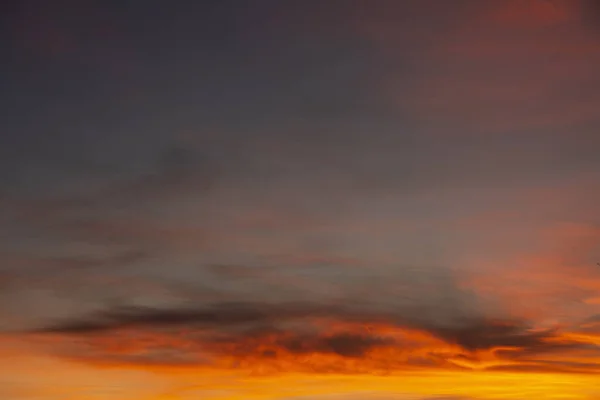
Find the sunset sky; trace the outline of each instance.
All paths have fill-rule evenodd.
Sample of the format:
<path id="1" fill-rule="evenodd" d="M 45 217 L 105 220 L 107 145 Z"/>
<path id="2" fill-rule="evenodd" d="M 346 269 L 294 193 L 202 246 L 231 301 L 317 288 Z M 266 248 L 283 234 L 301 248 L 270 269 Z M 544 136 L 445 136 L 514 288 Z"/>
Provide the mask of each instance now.
<path id="1" fill-rule="evenodd" d="M 0 138 L 0 400 L 600 400 L 600 3 L 592 0 L 14 0 L 0 5 L 0 99 L 3 111 Z"/>

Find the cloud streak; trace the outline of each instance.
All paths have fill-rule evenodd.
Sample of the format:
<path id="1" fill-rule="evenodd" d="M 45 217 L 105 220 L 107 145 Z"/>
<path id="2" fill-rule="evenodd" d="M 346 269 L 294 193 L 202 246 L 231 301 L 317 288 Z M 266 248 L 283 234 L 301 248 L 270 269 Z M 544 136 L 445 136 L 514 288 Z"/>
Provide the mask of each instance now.
<path id="1" fill-rule="evenodd" d="M 445 327 L 434 320 L 424 320 L 415 315 L 371 312 L 350 307 L 307 304 L 274 305 L 248 303 L 244 304 L 217 304 L 202 308 L 166 309 L 133 308 L 109 311 L 79 319 L 58 322 L 30 333 L 37 340 L 53 339 L 65 346 L 62 355 L 72 359 L 101 364 L 113 362 L 136 365 L 171 365 L 222 368 L 240 368 L 251 371 L 262 370 L 264 374 L 297 371 L 327 373 L 361 373 L 366 372 L 395 373 L 407 370 L 434 369 L 444 370 L 469 369 L 496 371 L 546 371 L 580 373 L 595 373 L 599 369 L 600 351 L 591 339 L 570 337 L 567 330 L 536 330 L 517 321 L 504 321 L 488 319 L 458 319 Z M 74 339 L 84 346 L 77 352 L 67 344 Z M 122 351 L 112 351 L 109 343 L 120 343 Z M 571 357 L 559 362 L 556 355 Z"/>

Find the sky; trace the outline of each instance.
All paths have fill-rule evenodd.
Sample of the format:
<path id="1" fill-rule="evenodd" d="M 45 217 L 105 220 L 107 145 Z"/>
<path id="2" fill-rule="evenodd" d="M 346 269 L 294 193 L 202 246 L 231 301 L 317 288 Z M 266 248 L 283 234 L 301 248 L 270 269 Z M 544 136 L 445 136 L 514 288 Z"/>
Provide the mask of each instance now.
<path id="1" fill-rule="evenodd" d="M 0 141 L 0 398 L 12 400 L 490 400 L 532 399 L 591 400 L 600 398 L 600 234 L 600 6 L 593 0 L 231 0 L 179 1 L 15 0 L 1 3 L 0 16 L 0 100 L 2 107 Z"/>

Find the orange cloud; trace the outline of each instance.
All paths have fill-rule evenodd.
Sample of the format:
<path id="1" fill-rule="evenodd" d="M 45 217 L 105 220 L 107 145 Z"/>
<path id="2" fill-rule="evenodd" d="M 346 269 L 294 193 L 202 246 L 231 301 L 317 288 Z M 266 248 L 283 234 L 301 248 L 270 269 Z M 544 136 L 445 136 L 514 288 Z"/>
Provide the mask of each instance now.
<path id="1" fill-rule="evenodd" d="M 79 320 L 67 321 L 29 335 L 29 340 L 61 358 L 98 366 L 130 366 L 144 369 L 156 367 L 201 370 L 232 370 L 261 375 L 277 375 L 293 373 L 313 374 L 394 375 L 408 371 L 520 371 L 524 369 L 549 372 L 592 373 L 600 372 L 600 353 L 595 347 L 598 338 L 592 333 L 578 332 L 575 326 L 558 329 L 534 329 L 518 322 L 480 319 L 457 321 L 447 326 L 432 320 L 422 320 L 416 315 L 391 315 L 306 305 L 291 305 L 283 308 L 264 305 L 224 304 L 213 308 L 169 310 L 136 309 L 118 310 Z"/>
<path id="2" fill-rule="evenodd" d="M 18 338 L 3 336 L 0 348 L 4 363 L 2 378 L 12 385 L 3 387 L 16 397 L 35 395 L 54 400 L 76 395 L 78 399 L 153 400 L 160 399 L 183 400 L 201 397 L 209 400 L 268 399 L 294 399 L 301 396 L 325 397 L 335 395 L 342 397 L 363 394 L 363 398 L 418 399 L 443 396 L 459 396 L 475 399 L 520 399 L 540 396 L 544 398 L 592 400 L 600 388 L 596 378 L 600 363 L 600 356 L 592 345 L 598 342 L 597 334 L 578 332 L 514 332 L 510 325 L 493 324 L 465 333 L 440 334 L 413 328 L 392 325 L 388 322 L 359 323 L 316 318 L 310 320 L 311 327 L 322 329 L 315 335 L 298 336 L 293 330 L 234 334 L 235 330 L 216 340 L 189 326 L 174 328 L 140 327 L 66 336 L 62 334 L 32 334 Z M 469 344 L 469 335 L 482 345 Z M 453 337 L 465 343 L 452 343 Z M 343 351 L 354 347 L 355 352 Z"/>
<path id="3" fill-rule="evenodd" d="M 596 312 L 595 306 L 600 288 L 600 269 L 596 260 L 600 246 L 600 230 L 592 224 L 576 223 L 558 223 L 530 232 L 537 240 L 537 246 L 530 245 L 530 251 L 522 250 L 516 253 L 509 253 L 492 261 L 480 259 L 473 260 L 472 281 L 467 285 L 482 296 L 495 299 L 511 315 L 520 317 L 536 323 L 562 325 L 581 320 Z"/>

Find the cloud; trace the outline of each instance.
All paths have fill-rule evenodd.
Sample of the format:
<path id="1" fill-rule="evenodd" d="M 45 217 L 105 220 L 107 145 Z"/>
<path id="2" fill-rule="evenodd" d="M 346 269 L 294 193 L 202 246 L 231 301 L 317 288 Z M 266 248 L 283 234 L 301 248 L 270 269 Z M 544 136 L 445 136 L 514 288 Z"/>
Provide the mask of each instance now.
<path id="1" fill-rule="evenodd" d="M 124 172 L 113 166 L 104 166 L 102 173 L 90 180 L 89 175 L 83 190 L 82 185 L 66 191 L 56 190 L 36 196 L 28 195 L 6 189 L 0 196 L 3 212 L 10 212 L 11 216 L 23 224 L 28 224 L 38 228 L 45 226 L 61 228 L 61 224 L 72 222 L 91 212 L 99 214 L 121 208 L 139 207 L 143 204 L 157 202 L 167 202 L 174 199 L 182 200 L 182 196 L 197 193 L 205 194 L 216 181 L 216 166 L 208 160 L 203 151 L 176 143 L 163 149 L 139 171 L 135 171 L 131 168 Z M 84 164 L 78 168 L 72 167 L 69 171 L 90 172 Z M 53 158 L 49 156 L 49 160 L 43 167 L 51 171 Z"/>
<path id="2" fill-rule="evenodd" d="M 542 370 L 548 371 L 589 372 L 596 370 L 596 363 L 583 358 L 600 356 L 598 350 L 581 339 L 575 340 L 564 331 L 550 330 L 534 330 L 519 321 L 501 321 L 481 317 L 473 319 L 457 319 L 445 325 L 435 320 L 425 320 L 414 315 L 353 308 L 344 305 L 296 304 L 221 303 L 208 306 L 167 309 L 133 307 L 109 310 L 93 315 L 59 321 L 28 333 L 30 338 L 41 343 L 54 343 L 50 350 L 63 357 L 97 364 L 152 365 L 167 365 L 238 369 L 276 373 L 281 370 L 328 373 L 357 373 L 368 372 L 393 373 L 404 370 L 435 369 Z M 557 362 L 555 357 L 570 354 L 574 359 Z"/>
<path id="3" fill-rule="evenodd" d="M 472 350 L 487 349 L 499 347 L 507 347 L 530 348 L 543 344 L 545 339 L 552 336 L 552 332 L 548 331 L 534 332 L 528 331 L 527 327 L 519 325 L 514 322 L 498 321 L 484 321 L 476 321 L 463 327 L 459 327 L 454 329 L 441 329 L 436 333 L 443 338 L 456 343 L 468 350 Z"/>
<path id="4" fill-rule="evenodd" d="M 208 14 L 211 24 L 199 24 L 194 11 L 178 8 L 159 22 L 153 34 L 157 40 L 181 43 L 113 94 L 99 81 L 70 90 L 59 82 L 77 68 L 51 74 L 69 100 L 57 98 L 49 117 L 22 118 L 36 134 L 3 138 L 3 174 L 11 178 L 0 199 L 2 233 L 6 238 L 0 253 L 1 328 L 58 359 L 90 369 L 106 366 L 190 374 L 192 383 L 210 373 L 279 375 L 260 387 L 269 391 L 284 373 L 327 374 L 290 387 L 288 395 L 315 382 L 351 375 L 345 383 L 333 382 L 328 390 L 343 388 L 362 376 L 395 374 L 389 385 L 419 389 L 434 393 L 466 393 L 475 385 L 495 399 L 525 381 L 538 388 L 583 381 L 579 375 L 598 373 L 600 332 L 596 318 L 600 272 L 595 266 L 599 240 L 594 220 L 598 201 L 597 136 L 599 31 L 589 3 L 547 0 L 488 2 L 419 0 L 402 2 L 381 0 L 377 7 L 354 7 L 358 2 L 332 1 L 325 5 L 281 5 L 264 19 L 256 12 L 214 23 L 230 6 Z M 33 50 L 46 54 L 45 45 L 67 40 L 50 58 L 59 65 L 73 54 L 86 65 L 98 47 L 84 35 L 73 35 L 82 22 L 69 6 L 44 16 L 44 6 L 21 29 L 38 29 Z M 187 50 L 199 28 L 210 41 L 210 61 Z M 121 93 L 137 90 L 146 110 L 122 108 Z M 245 74 L 232 74 L 229 66 L 261 54 L 267 62 L 245 64 Z M 199 135 L 187 144 L 169 137 L 184 125 Z M 93 37 L 105 25 L 81 10 Z M 234 39 L 248 27 L 262 27 L 237 46 Z M 204 120 L 228 120 L 208 135 Z M 30 73 L 20 67 L 14 81 L 21 85 Z M 16 99 L 40 99 L 26 89 Z M 155 6 L 126 12 L 156 13 Z M 238 396 L 217 391 L 197 396 Z M 158 56 L 150 39 L 147 57 Z M 65 126 L 66 134 L 45 133 Z M 223 34 L 236 20 L 233 36 Z M 49 21 L 67 9 L 68 17 Z"/>
<path id="5" fill-rule="evenodd" d="M 88 333 L 100 331 L 108 331 L 116 329 L 129 327 L 182 326 L 192 324 L 223 327 L 247 323 L 253 323 L 270 322 L 280 318 L 289 318 L 300 317 L 311 313 L 311 308 L 296 308 L 292 306 L 281 306 L 277 307 L 259 306 L 252 304 L 218 304 L 204 309 L 185 309 L 165 310 L 146 308 L 128 308 L 106 311 L 88 319 L 71 321 L 44 329 L 50 332 L 77 333 Z M 318 315 L 314 310 L 314 315 Z"/>
<path id="6" fill-rule="evenodd" d="M 107 269 L 126 266 L 146 259 L 147 255 L 141 251 L 131 250 L 125 250 L 98 257 L 91 255 L 82 256 L 77 255 L 69 257 L 47 256 L 40 256 L 16 254 L 3 254 L 2 261 L 5 266 L 4 270 L 6 279 L 11 281 L 20 280 L 26 280 L 32 276 L 27 274 L 35 275 L 39 279 L 54 275 L 60 275 L 72 273 L 80 274 L 85 271 L 88 272 L 98 271 L 98 269 Z"/>
<path id="7" fill-rule="evenodd" d="M 345 332 L 341 333 L 307 332 L 299 332 L 268 329 L 263 331 L 251 332 L 246 336 L 227 335 L 219 336 L 210 341 L 212 346 L 223 345 L 222 352 L 239 357 L 254 357 L 267 359 L 279 357 L 281 352 L 292 356 L 329 354 L 345 358 L 352 358 L 359 359 L 375 349 L 388 347 L 394 345 L 394 340 L 373 334 Z"/>

